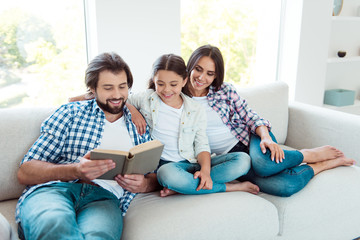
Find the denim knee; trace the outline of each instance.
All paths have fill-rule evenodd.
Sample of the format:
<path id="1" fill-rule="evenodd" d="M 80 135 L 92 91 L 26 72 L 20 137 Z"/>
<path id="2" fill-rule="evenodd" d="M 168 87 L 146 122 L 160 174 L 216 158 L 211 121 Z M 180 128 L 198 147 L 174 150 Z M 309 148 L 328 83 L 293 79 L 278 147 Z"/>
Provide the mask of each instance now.
<path id="1" fill-rule="evenodd" d="M 157 179 L 160 185 L 164 187 L 175 186 L 173 185 L 178 184 L 182 181 L 178 181 L 177 177 L 176 179 L 177 174 L 176 173 L 178 172 L 176 164 L 172 163 L 168 163 L 161 166 L 157 171 Z"/>
<path id="2" fill-rule="evenodd" d="M 251 161 L 252 167 L 256 175 L 260 176 L 261 177 L 267 177 L 272 175 L 277 172 L 274 164 L 277 164 L 273 161 L 271 161 L 270 157 L 267 157 L 267 154 L 263 154 L 262 152 L 251 153 Z M 266 151 L 269 152 L 269 150 Z"/>
<path id="3" fill-rule="evenodd" d="M 235 152 L 231 153 L 228 153 L 234 155 L 233 158 L 233 163 L 232 168 L 228 170 L 229 172 L 225 173 L 229 175 L 234 175 L 235 178 L 242 176 L 248 173 L 249 170 L 251 166 L 251 161 L 250 157 L 247 153 L 241 152 Z"/>

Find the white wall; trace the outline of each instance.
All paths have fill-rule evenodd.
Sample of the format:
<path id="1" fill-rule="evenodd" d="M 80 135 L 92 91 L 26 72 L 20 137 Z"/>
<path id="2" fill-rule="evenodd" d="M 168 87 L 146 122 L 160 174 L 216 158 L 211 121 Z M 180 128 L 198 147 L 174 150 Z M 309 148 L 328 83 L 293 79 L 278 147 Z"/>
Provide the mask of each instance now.
<path id="1" fill-rule="evenodd" d="M 286 0 L 287 9 L 285 23 L 284 42 L 282 54 L 282 60 L 280 80 L 287 82 L 290 87 L 290 96 L 292 100 L 298 101 L 319 106 L 323 105 L 324 88 L 326 76 L 326 62 L 328 54 L 330 33 L 331 29 L 332 0 Z"/>
<path id="2" fill-rule="evenodd" d="M 161 54 L 170 53 L 174 53 L 180 55 L 181 39 L 180 24 L 180 0 L 135 0 L 131 1 L 125 0 L 85 0 L 86 8 L 85 12 L 86 16 L 89 55 L 88 58 L 90 60 L 102 52 L 113 51 L 119 54 L 129 65 L 132 71 L 134 78 L 134 85 L 132 90 L 137 92 L 145 89 L 149 78 L 152 64 Z"/>

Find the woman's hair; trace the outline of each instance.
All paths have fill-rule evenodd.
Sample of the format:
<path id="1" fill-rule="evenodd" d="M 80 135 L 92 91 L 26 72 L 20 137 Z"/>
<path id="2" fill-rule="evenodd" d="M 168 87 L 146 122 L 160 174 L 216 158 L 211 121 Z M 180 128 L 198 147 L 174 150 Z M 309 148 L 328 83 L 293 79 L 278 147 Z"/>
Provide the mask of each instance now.
<path id="1" fill-rule="evenodd" d="M 165 54 L 161 56 L 160 56 L 153 64 L 151 77 L 148 83 L 148 88 L 151 89 L 155 90 L 154 78 L 158 71 L 163 70 L 172 71 L 174 72 L 183 78 L 183 80 L 186 79 L 187 75 L 186 69 L 186 65 L 182 57 L 179 56 L 174 54 Z"/>
<path id="2" fill-rule="evenodd" d="M 187 69 L 188 77 L 190 80 L 190 76 L 192 71 L 202 57 L 207 56 L 211 58 L 214 61 L 215 65 L 215 74 L 216 76 L 211 86 L 215 87 L 215 91 L 218 91 L 224 80 L 224 63 L 223 58 L 221 52 L 217 47 L 209 45 L 204 45 L 195 50 L 191 55 L 189 59 L 187 65 Z M 190 84 L 190 81 L 188 81 L 186 85 Z"/>
<path id="3" fill-rule="evenodd" d="M 88 90 L 92 89 L 96 89 L 99 79 L 99 75 L 101 71 L 107 70 L 115 74 L 125 71 L 127 78 L 127 84 L 130 89 L 133 84 L 133 77 L 129 67 L 125 61 L 117 54 L 113 52 L 108 53 L 103 53 L 95 57 L 89 64 L 86 70 L 85 75 L 85 82 Z"/>

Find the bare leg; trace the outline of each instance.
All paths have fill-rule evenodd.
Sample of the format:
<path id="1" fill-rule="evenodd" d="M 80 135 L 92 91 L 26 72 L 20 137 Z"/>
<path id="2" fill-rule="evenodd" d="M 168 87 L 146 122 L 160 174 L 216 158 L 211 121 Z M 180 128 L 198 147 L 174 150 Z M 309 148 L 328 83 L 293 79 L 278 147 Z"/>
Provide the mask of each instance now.
<path id="1" fill-rule="evenodd" d="M 163 197 L 164 197 L 168 196 L 173 195 L 178 193 L 165 187 L 160 191 L 160 196 Z"/>
<path id="2" fill-rule="evenodd" d="M 247 192 L 254 194 L 258 194 L 259 190 L 260 190 L 258 186 L 248 181 L 244 181 L 246 182 L 238 182 L 234 183 L 234 182 L 229 183 L 225 183 L 226 187 L 226 192 L 238 191 L 242 191 Z"/>
<path id="3" fill-rule="evenodd" d="M 306 163 L 315 163 L 328 160 L 335 159 L 340 157 L 344 157 L 344 153 L 332 146 L 326 145 L 321 147 L 309 149 L 303 149 L 299 151 L 303 154 L 304 158 L 303 162 Z"/>
<path id="4" fill-rule="evenodd" d="M 354 164 L 355 164 L 355 160 L 342 156 L 334 159 L 313 163 L 307 164 L 312 167 L 314 171 L 314 175 L 315 175 L 323 171 L 327 170 L 341 166 L 350 166 Z"/>

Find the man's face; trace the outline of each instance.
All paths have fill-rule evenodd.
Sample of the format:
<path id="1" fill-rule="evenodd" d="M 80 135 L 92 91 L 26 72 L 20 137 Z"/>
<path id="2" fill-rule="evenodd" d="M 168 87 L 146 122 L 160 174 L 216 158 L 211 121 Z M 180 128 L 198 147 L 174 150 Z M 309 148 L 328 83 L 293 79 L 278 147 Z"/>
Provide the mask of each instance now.
<path id="1" fill-rule="evenodd" d="M 128 92 L 127 77 L 125 71 L 120 72 L 115 74 L 107 70 L 100 72 L 99 79 L 96 89 L 90 90 L 95 94 L 96 100 L 99 106 L 104 112 L 107 120 L 112 119 L 116 119 L 122 116 L 123 108 L 128 97 Z"/>

